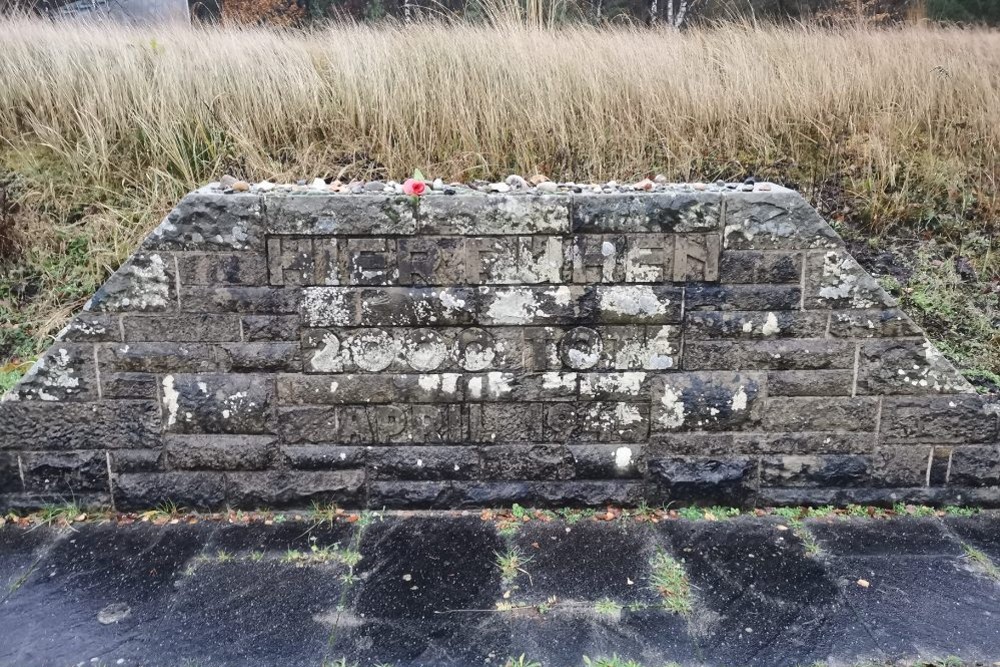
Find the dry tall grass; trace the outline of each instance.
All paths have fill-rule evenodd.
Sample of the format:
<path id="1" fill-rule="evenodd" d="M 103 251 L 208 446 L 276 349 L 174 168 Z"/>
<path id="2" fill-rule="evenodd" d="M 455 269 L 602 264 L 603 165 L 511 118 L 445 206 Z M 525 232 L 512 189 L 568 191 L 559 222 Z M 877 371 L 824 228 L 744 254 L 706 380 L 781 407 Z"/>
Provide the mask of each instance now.
<path id="1" fill-rule="evenodd" d="M 851 207 L 851 219 L 873 230 L 901 222 L 925 224 L 928 211 L 949 211 L 961 222 L 947 232 L 956 244 L 968 233 L 996 231 L 1000 186 L 1000 33 L 959 29 L 844 30 L 735 26 L 680 33 L 639 28 L 546 30 L 459 25 L 337 26 L 306 33 L 253 30 L 126 28 L 6 20 L 0 26 L 0 169 L 18 175 L 15 196 L 36 222 L 22 240 L 25 256 L 17 270 L 40 283 L 34 309 L 5 295 L 10 325 L 45 333 L 81 301 L 181 193 L 226 171 L 248 178 L 333 176 L 404 177 L 417 166 L 427 175 L 466 179 L 540 170 L 553 177 L 630 179 L 662 171 L 677 180 L 769 175 Z M 972 256 L 978 270 L 996 274 L 1000 249 L 992 242 Z M 84 239 L 82 258 L 44 269 L 80 239 Z"/>
<path id="2" fill-rule="evenodd" d="M 839 162 L 842 154 L 877 179 L 892 179 L 917 150 L 996 173 L 1000 148 L 1000 34 L 961 30 L 837 31 L 735 27 L 687 33 L 579 28 L 555 32 L 458 26 L 338 27 L 307 34 L 254 31 L 124 29 L 15 21 L 0 24 L 0 132 L 9 147 L 44 145 L 74 170 L 97 182 L 116 182 L 120 174 L 137 187 L 159 177 L 189 185 L 204 179 L 235 159 L 252 175 L 328 173 L 348 164 L 358 171 L 400 176 L 418 166 L 449 178 L 541 169 L 578 178 L 631 177 L 657 170 L 694 174 L 700 164 L 737 160 L 757 165 L 818 151 Z"/>

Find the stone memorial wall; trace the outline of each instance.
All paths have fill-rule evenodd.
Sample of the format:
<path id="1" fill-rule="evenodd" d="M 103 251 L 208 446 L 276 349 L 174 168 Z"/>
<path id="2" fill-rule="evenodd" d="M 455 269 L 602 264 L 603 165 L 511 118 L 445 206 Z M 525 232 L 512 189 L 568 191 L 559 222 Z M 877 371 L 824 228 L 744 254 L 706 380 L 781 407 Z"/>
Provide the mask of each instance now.
<path id="1" fill-rule="evenodd" d="M 653 191 L 604 193 L 567 187 L 503 194 L 454 189 L 413 198 L 395 194 L 343 194 L 262 184 L 239 193 L 215 185 L 188 195 L 90 301 L 27 376 L 0 402 L 0 506 L 21 507 L 70 500 L 146 508 L 167 501 L 194 507 L 268 507 L 333 502 L 350 507 L 450 508 L 520 504 L 542 506 L 657 503 L 794 504 L 922 502 L 996 504 L 1000 499 L 999 418 L 848 253 L 837 235 L 797 193 L 775 186 L 657 186 Z"/>

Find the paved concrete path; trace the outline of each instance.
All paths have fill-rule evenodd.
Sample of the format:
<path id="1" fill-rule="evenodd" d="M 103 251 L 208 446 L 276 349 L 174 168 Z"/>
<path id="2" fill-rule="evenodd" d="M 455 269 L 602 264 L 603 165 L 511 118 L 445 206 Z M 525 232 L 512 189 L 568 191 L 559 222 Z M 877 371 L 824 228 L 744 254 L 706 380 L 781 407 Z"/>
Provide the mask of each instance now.
<path id="1" fill-rule="evenodd" d="M 171 525 L 93 523 L 63 529 L 0 527 L 0 666 L 9 667 L 91 665 L 320 667 L 325 664 L 470 666 L 502 665 L 512 656 L 550 666 L 582 666 L 584 659 L 617 655 L 653 667 L 675 662 L 684 665 L 788 666 L 958 656 L 971 664 L 1000 662 L 1000 584 L 989 575 L 989 564 L 968 556 L 968 546 L 1000 564 L 1000 517 L 985 514 L 970 518 L 816 519 L 797 526 L 777 517 L 701 521 L 534 521 L 499 531 L 493 521 L 455 515 L 389 515 L 317 525 L 306 521 L 245 525 L 205 522 Z"/>

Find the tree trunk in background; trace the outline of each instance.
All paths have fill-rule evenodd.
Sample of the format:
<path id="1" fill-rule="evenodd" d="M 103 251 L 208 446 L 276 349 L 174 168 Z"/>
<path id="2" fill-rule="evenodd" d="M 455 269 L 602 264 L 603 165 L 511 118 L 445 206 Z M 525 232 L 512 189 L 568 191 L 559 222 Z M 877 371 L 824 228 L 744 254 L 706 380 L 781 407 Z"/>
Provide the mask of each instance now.
<path id="1" fill-rule="evenodd" d="M 651 0 L 650 11 L 650 24 L 654 24 L 657 23 L 658 15 L 658 0 Z"/>
<path id="2" fill-rule="evenodd" d="M 680 4 L 673 23 L 674 27 L 679 29 L 684 23 L 689 4 L 689 0 L 680 0 Z M 672 0 L 671 1 L 672 6 Z"/>
<path id="3" fill-rule="evenodd" d="M 667 0 L 666 9 L 666 21 L 669 26 L 678 29 L 683 25 L 692 0 Z M 677 3 L 675 11 L 675 1 Z"/>

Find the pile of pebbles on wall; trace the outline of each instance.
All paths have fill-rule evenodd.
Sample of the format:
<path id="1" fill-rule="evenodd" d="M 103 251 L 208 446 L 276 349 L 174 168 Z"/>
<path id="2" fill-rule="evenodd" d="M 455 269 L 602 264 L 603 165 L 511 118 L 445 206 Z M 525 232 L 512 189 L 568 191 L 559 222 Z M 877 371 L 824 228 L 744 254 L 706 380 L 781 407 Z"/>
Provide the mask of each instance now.
<path id="1" fill-rule="evenodd" d="M 516 193 L 537 194 L 600 193 L 606 194 L 636 192 L 691 191 L 720 191 L 727 190 L 752 191 L 769 191 L 773 187 L 768 183 L 758 183 L 751 177 L 740 183 L 728 183 L 722 180 L 711 183 L 671 183 L 662 175 L 632 183 L 620 183 L 614 180 L 602 183 L 555 182 L 538 173 L 529 179 L 513 174 L 500 182 L 474 181 L 469 183 L 445 182 L 440 178 L 425 182 L 425 195 L 449 195 L 473 193 Z M 295 183 L 280 184 L 269 181 L 263 181 L 253 184 L 225 175 L 216 185 L 224 192 L 243 192 L 264 193 L 273 191 L 303 194 L 404 194 L 403 184 L 397 181 L 366 181 L 354 180 L 345 183 L 339 180 L 328 182 L 324 179 L 300 180 Z"/>

